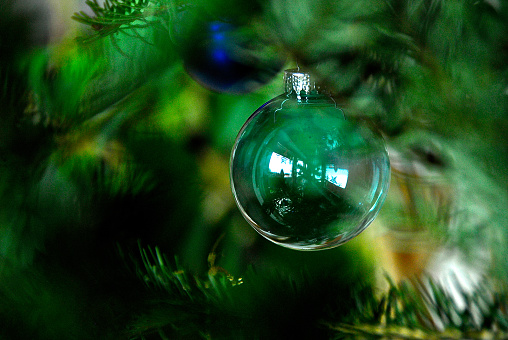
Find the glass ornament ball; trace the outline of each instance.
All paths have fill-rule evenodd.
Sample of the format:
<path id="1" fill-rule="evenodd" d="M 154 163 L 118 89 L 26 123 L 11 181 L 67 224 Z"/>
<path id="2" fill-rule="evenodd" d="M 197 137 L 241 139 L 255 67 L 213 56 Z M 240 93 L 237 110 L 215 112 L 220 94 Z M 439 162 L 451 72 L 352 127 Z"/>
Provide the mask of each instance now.
<path id="1" fill-rule="evenodd" d="M 295 70 L 286 70 L 285 75 L 285 93 L 269 101 L 258 109 L 247 121 L 241 129 L 232 150 L 230 165 L 230 177 L 233 194 L 243 216 L 256 231 L 270 241 L 285 247 L 300 250 L 315 250 L 332 248 L 350 240 L 363 231 L 376 217 L 386 197 L 390 178 L 390 166 L 384 140 L 367 127 L 347 120 L 332 98 L 320 91 L 311 75 Z"/>
<path id="2" fill-rule="evenodd" d="M 233 94 L 242 94 L 254 91 L 274 78 L 282 69 L 286 61 L 284 53 L 258 34 L 252 27 L 235 23 L 234 21 L 221 18 L 217 19 L 206 13 L 202 9 L 191 6 L 187 6 L 180 11 L 174 32 L 175 43 L 183 61 L 184 69 L 190 77 L 202 86 L 215 92 Z"/>

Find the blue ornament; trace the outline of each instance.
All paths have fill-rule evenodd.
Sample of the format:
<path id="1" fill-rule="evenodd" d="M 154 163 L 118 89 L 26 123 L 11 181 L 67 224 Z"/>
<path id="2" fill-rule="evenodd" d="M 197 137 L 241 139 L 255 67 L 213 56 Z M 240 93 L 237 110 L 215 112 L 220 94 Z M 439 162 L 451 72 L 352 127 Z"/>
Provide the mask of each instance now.
<path id="1" fill-rule="evenodd" d="M 261 38 L 254 29 L 245 25 L 239 25 L 224 19 L 219 20 L 191 7 L 183 10 L 178 20 L 179 24 L 174 32 L 176 43 L 181 54 L 186 72 L 196 81 L 204 87 L 216 92 L 236 94 L 248 93 L 257 89 L 271 80 L 281 71 L 286 59 L 282 52 Z"/>

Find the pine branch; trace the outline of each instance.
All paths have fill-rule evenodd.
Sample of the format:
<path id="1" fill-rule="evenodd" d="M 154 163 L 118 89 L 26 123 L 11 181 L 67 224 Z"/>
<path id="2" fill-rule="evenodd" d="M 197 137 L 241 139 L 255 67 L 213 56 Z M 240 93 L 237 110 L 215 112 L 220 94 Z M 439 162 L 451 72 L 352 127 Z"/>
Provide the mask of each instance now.
<path id="1" fill-rule="evenodd" d="M 96 0 L 88 0 L 86 3 L 94 14 L 92 16 L 82 11 L 74 14 L 72 19 L 91 27 L 93 31 L 90 35 L 81 37 L 78 40 L 84 43 L 91 42 L 98 39 L 116 34 L 122 31 L 138 28 L 146 28 L 152 26 L 154 21 L 158 21 L 158 17 L 165 11 L 167 11 L 167 5 L 163 5 L 163 1 L 151 0 L 106 0 L 101 7 Z"/>
<path id="2" fill-rule="evenodd" d="M 137 266 L 137 274 L 145 283 L 148 289 L 155 293 L 155 303 L 150 306 L 150 310 L 133 324 L 127 332 L 132 339 L 143 339 L 148 335 L 159 335 L 161 339 L 167 338 L 167 334 L 179 333 L 178 334 L 200 333 L 208 331 L 202 327 L 207 324 L 207 320 L 215 320 L 219 314 L 226 319 L 236 319 L 234 315 L 223 311 L 224 304 L 228 304 L 230 297 L 228 293 L 230 289 L 242 284 L 242 279 L 236 279 L 223 271 L 211 267 L 206 280 L 191 275 L 183 269 L 176 257 L 173 265 L 168 259 L 158 248 L 140 249 L 142 266 Z M 238 325 L 237 321 L 232 325 Z"/>
<path id="3" fill-rule="evenodd" d="M 508 330 L 507 299 L 506 294 L 492 292 L 494 288 L 484 281 L 471 292 L 466 292 L 461 286 L 459 281 L 455 279 L 455 287 L 460 292 L 455 296 L 446 288 L 431 279 L 420 279 L 413 286 L 405 282 L 397 285 L 390 281 L 390 287 L 387 293 L 378 298 L 367 296 L 367 299 L 360 299 L 349 318 L 342 322 L 329 322 L 324 325 L 337 332 L 336 339 L 344 338 L 346 335 L 364 336 L 371 338 L 396 339 L 482 339 L 489 338 L 508 339 Z"/>
<path id="4" fill-rule="evenodd" d="M 328 329 L 330 338 L 341 339 L 352 337 L 395 339 L 461 339 L 508 338 L 508 317 L 506 313 L 508 305 L 506 294 L 495 292 L 494 287 L 484 281 L 468 293 L 456 279 L 457 296 L 429 277 L 412 283 L 404 282 L 396 284 L 388 278 L 389 289 L 380 296 L 373 286 L 359 284 L 351 289 L 351 298 L 346 298 L 347 293 L 340 289 L 336 290 L 337 297 L 329 296 L 319 305 L 328 314 L 318 320 L 305 320 L 314 326 L 316 331 L 321 328 Z M 248 329 L 262 322 L 265 315 L 251 314 L 243 307 L 249 296 L 266 288 L 274 289 L 270 278 L 260 274 L 251 274 L 242 279 L 237 279 L 213 265 L 214 253 L 209 257 L 211 266 L 207 279 L 200 279 L 187 273 L 177 262 L 172 267 L 165 256 L 157 249 L 141 250 L 143 268 L 138 266 L 138 276 L 142 278 L 159 302 L 158 307 L 141 317 L 131 329 L 131 335 L 139 339 L 148 334 L 158 334 L 163 338 L 178 330 L 185 333 L 190 331 L 190 327 L 196 327 L 206 334 L 210 332 L 217 334 L 217 330 L 211 330 L 210 325 L 220 325 L 219 334 L 231 334 L 238 330 L 238 324 Z M 303 284 L 306 290 L 315 289 L 306 280 L 299 282 L 293 278 L 278 277 L 276 290 L 281 289 L 294 301 L 302 299 L 301 292 L 297 287 Z M 340 305 L 334 306 L 335 299 L 340 300 Z M 306 311 L 292 311 L 297 315 Z M 281 303 L 288 303 L 282 298 Z"/>

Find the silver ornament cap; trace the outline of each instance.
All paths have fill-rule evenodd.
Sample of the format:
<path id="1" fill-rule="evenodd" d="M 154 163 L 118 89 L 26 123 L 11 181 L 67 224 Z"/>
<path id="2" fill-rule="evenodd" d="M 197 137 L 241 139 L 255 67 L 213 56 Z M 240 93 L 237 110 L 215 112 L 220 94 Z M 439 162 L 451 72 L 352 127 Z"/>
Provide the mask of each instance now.
<path id="1" fill-rule="evenodd" d="M 286 94 L 290 94 L 295 93 L 298 97 L 301 95 L 308 95 L 317 93 L 321 92 L 322 88 L 318 84 L 318 80 L 315 76 L 308 72 L 300 70 L 301 69 L 289 69 L 285 70 L 284 75 L 284 89 Z"/>

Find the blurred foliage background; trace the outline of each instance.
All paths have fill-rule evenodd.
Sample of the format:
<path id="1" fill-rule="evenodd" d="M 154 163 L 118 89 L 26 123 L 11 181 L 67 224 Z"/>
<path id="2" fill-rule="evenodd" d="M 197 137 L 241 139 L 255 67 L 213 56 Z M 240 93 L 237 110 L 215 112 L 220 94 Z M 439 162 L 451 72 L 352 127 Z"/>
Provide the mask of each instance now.
<path id="1" fill-rule="evenodd" d="M 36 2 L 7 0 L 0 4 L 0 299 L 0 337 L 7 339 L 240 338 L 455 338 L 506 337 L 507 229 L 508 4 L 504 1 L 277 0 L 141 1 Z M 392 165 L 392 181 L 386 204 L 372 226 L 348 244 L 325 252 L 299 252 L 276 246 L 258 236 L 237 211 L 229 185 L 229 154 L 239 129 L 259 106 L 282 92 L 282 70 L 297 65 L 313 71 L 331 90 L 349 118 L 366 121 L 386 138 Z M 242 63 L 230 74 L 212 71 L 216 66 L 205 57 L 210 24 L 223 23 L 230 50 Z"/>

